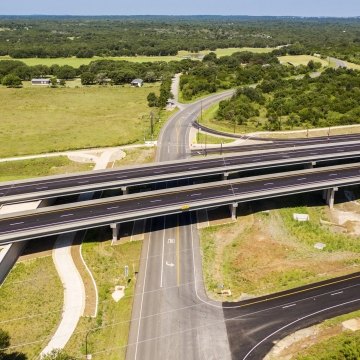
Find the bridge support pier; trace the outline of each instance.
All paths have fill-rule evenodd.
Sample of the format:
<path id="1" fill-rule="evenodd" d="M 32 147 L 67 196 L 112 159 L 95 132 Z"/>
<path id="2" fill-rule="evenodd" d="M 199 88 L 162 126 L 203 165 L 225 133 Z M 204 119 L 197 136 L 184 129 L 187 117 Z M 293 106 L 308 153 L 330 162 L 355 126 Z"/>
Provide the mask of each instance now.
<path id="1" fill-rule="evenodd" d="M 237 213 L 238 203 L 234 203 L 230 205 L 230 207 L 231 217 L 233 221 L 236 221 L 237 217 Z"/>
<path id="2" fill-rule="evenodd" d="M 222 174 L 222 179 L 223 181 L 228 180 L 229 175 L 230 174 L 226 172 Z"/>
<path id="3" fill-rule="evenodd" d="M 129 188 L 125 186 L 123 187 L 121 187 L 121 189 L 123 193 L 123 195 L 125 195 L 129 194 Z"/>
<path id="4" fill-rule="evenodd" d="M 119 232 L 120 228 L 120 224 L 118 223 L 111 223 L 110 226 L 112 230 L 112 241 L 114 242 L 118 240 Z"/>
<path id="5" fill-rule="evenodd" d="M 324 191 L 326 195 L 326 200 L 325 198 L 327 205 L 331 208 L 329 209 L 333 209 L 334 206 L 335 192 L 339 190 L 337 189 L 339 188 L 335 187 Z M 323 196 L 324 198 L 324 193 Z"/>
<path id="6" fill-rule="evenodd" d="M 315 165 L 316 167 L 316 162 L 312 162 L 310 163 L 306 163 L 305 165 L 305 169 L 312 169 Z"/>

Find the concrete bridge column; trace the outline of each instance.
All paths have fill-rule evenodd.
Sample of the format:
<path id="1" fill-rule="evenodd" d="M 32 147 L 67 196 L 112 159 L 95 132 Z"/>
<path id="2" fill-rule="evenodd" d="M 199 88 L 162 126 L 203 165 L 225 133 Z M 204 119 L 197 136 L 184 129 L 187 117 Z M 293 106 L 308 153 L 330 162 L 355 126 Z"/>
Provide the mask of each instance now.
<path id="1" fill-rule="evenodd" d="M 330 209 L 333 209 L 334 205 L 335 192 L 339 190 L 338 189 L 337 187 L 329 189 L 328 188 L 327 193 L 326 202 Z"/>
<path id="2" fill-rule="evenodd" d="M 305 165 L 305 169 L 312 169 L 315 165 L 316 167 L 316 162 L 312 162 L 310 163 L 306 163 Z"/>
<path id="3" fill-rule="evenodd" d="M 128 187 L 124 186 L 125 187 L 121 187 L 121 189 L 123 193 L 123 195 L 129 194 L 129 190 Z"/>
<path id="4" fill-rule="evenodd" d="M 113 242 L 118 240 L 118 237 L 120 228 L 120 224 L 118 223 L 111 223 L 110 226 L 112 230 L 112 238 Z"/>
<path id="5" fill-rule="evenodd" d="M 230 205 L 231 217 L 233 221 L 234 219 L 234 222 L 237 218 L 237 213 L 236 215 L 238 204 L 239 203 L 234 203 Z"/>
<path id="6" fill-rule="evenodd" d="M 222 174 L 222 179 L 223 181 L 228 180 L 229 174 L 230 173 L 226 172 Z"/>

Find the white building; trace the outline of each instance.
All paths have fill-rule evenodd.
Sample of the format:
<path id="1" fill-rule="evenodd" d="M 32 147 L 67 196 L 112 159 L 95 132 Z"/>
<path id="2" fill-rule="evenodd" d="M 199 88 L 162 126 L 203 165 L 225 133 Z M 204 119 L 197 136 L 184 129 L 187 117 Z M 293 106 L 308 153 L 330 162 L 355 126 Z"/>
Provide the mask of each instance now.
<path id="1" fill-rule="evenodd" d="M 42 78 L 35 79 L 37 78 L 31 80 L 32 85 L 49 86 L 51 83 L 50 79 Z"/>

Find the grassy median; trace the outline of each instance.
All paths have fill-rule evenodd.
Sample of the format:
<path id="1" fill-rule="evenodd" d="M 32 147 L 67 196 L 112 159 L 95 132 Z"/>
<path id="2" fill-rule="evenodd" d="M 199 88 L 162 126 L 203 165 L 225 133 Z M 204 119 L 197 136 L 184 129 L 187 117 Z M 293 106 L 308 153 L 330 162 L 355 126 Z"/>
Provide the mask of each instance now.
<path id="1" fill-rule="evenodd" d="M 129 242 L 119 245 L 111 246 L 111 241 L 104 241 L 104 239 L 109 239 L 111 235 L 109 229 L 95 229 L 87 232 L 86 239 L 82 246 L 82 251 L 84 259 L 92 272 L 97 285 L 99 296 L 99 310 L 96 318 L 82 318 L 79 323 L 73 336 L 66 347 L 67 352 L 74 356 L 80 358 L 84 357 L 85 351 L 85 338 L 88 333 L 87 341 L 88 352 L 93 354 L 94 358 L 101 360 L 125 359 L 126 349 L 130 324 L 133 299 L 135 289 L 136 279 L 134 273 L 138 271 L 142 241 Z M 117 302 L 113 301 L 112 294 L 116 285 L 127 285 L 124 298 Z M 129 277 L 127 280 L 124 275 L 124 268 L 126 264 L 129 268 Z"/>

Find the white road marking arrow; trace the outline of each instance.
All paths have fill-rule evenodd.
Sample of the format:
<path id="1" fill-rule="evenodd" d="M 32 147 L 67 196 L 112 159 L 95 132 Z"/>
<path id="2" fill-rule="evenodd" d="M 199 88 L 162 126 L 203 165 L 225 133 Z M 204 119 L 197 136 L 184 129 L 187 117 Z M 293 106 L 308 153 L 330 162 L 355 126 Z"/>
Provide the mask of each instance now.
<path id="1" fill-rule="evenodd" d="M 172 263 L 168 263 L 166 260 L 166 265 L 172 267 L 176 266 Z"/>

